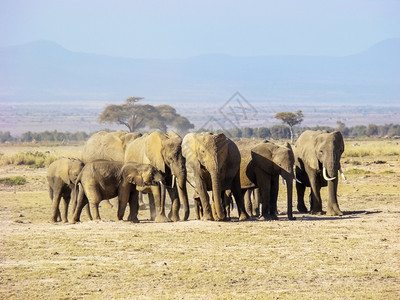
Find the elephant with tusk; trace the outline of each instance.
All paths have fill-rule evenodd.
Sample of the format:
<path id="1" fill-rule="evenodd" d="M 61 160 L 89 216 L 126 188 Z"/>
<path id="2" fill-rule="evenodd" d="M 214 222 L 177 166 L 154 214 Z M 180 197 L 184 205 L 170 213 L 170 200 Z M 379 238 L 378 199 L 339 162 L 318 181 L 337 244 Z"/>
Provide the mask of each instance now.
<path id="1" fill-rule="evenodd" d="M 297 207 L 299 212 L 308 212 L 304 202 L 304 195 L 306 187 L 311 187 L 310 202 L 311 206 L 309 211 L 313 214 L 322 214 L 322 202 L 320 192 L 321 187 L 328 186 L 329 191 L 328 196 L 327 215 L 335 215 L 339 216 L 343 215 L 339 207 L 337 199 L 338 171 L 344 180 L 347 180 L 341 169 L 340 162 L 341 155 L 344 151 L 344 141 L 341 133 L 338 131 L 331 133 L 324 131 L 313 131 L 309 130 L 302 133 L 295 145 L 296 167 L 296 174 L 297 180 L 296 187 L 298 200 Z"/>
<path id="2" fill-rule="evenodd" d="M 224 194 L 228 189 L 232 193 L 237 205 L 239 220 L 245 220 L 249 217 L 245 210 L 240 185 L 240 163 L 241 159 L 239 150 L 234 142 L 221 133 L 215 134 L 208 132 L 202 133 L 190 133 L 185 136 L 182 143 L 182 153 L 186 160 L 187 169 L 193 176 L 193 183 L 195 194 L 195 210 L 197 219 L 221 221 L 229 219 L 224 202 Z M 211 204 L 208 191 L 212 191 L 212 197 Z"/>
<path id="3" fill-rule="evenodd" d="M 164 222 L 169 220 L 176 221 L 181 220 L 179 213 L 181 205 L 183 203 L 183 220 L 189 219 L 190 210 L 188 201 L 186 183 L 187 177 L 187 173 L 185 165 L 185 160 L 182 155 L 182 138 L 172 130 L 165 134 L 157 131 L 150 134 L 146 134 L 132 141 L 126 146 L 124 161 L 129 163 L 130 161 L 149 164 L 158 169 L 165 177 L 166 185 L 162 187 L 162 191 L 163 197 L 160 204 L 154 207 L 153 197 L 149 190 L 143 189 L 143 193 L 148 193 L 152 220 L 158 215 L 157 221 Z M 165 201 L 165 192 L 168 192 L 171 199 L 171 210 L 167 218 L 164 207 Z"/>

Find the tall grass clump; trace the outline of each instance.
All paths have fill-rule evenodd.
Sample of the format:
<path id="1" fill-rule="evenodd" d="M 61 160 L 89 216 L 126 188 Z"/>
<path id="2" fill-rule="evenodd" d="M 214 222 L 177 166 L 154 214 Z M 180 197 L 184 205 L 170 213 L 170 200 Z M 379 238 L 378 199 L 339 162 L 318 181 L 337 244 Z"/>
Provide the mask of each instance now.
<path id="1" fill-rule="evenodd" d="M 0 157 L 0 165 L 26 165 L 33 168 L 42 168 L 47 166 L 57 159 L 54 155 L 49 154 L 37 151 L 33 152 L 19 152 L 14 154 L 10 156 L 4 155 Z"/>

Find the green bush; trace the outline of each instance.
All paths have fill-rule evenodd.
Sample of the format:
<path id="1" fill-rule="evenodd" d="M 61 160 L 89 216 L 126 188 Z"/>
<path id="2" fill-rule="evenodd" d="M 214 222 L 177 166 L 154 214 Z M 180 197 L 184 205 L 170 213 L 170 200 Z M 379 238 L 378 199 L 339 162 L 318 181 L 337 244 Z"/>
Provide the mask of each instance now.
<path id="1" fill-rule="evenodd" d="M 10 177 L 0 178 L 0 183 L 8 185 L 13 185 L 11 186 L 18 185 L 24 185 L 26 182 L 26 178 L 21 176 L 13 176 L 15 177 Z"/>

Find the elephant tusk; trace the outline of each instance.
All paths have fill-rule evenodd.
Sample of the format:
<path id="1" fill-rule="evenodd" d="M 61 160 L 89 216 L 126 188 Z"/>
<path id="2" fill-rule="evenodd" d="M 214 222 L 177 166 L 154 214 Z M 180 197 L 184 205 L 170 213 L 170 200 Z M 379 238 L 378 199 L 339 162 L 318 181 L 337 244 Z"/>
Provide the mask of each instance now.
<path id="1" fill-rule="evenodd" d="M 298 180 L 296 176 L 295 175 L 294 179 L 295 181 L 301 184 L 303 183 L 299 180 Z"/>
<path id="2" fill-rule="evenodd" d="M 175 175 L 172 175 L 172 180 L 171 187 L 174 188 L 176 182 L 176 178 Z"/>
<path id="3" fill-rule="evenodd" d="M 286 185 L 286 181 L 282 176 L 282 184 L 285 185 Z"/>
<path id="4" fill-rule="evenodd" d="M 336 179 L 336 177 L 330 178 L 327 176 L 327 172 L 325 167 L 323 167 L 323 178 L 327 181 L 331 181 L 335 179 Z"/>
<path id="5" fill-rule="evenodd" d="M 342 171 L 343 170 L 339 169 L 339 173 L 340 173 L 343 179 L 343 180 L 347 180 L 346 176 L 345 175 Z"/>

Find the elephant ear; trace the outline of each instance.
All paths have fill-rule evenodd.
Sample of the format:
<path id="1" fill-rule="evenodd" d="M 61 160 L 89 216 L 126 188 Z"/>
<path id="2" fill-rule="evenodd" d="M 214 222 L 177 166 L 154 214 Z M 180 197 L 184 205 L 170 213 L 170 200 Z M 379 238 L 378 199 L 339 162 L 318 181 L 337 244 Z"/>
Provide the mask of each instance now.
<path id="1" fill-rule="evenodd" d="M 60 177 L 63 181 L 65 183 L 68 185 L 70 185 L 71 181 L 70 182 L 69 174 L 70 162 L 66 163 L 68 164 L 62 164 L 60 167 L 60 164 L 58 169 L 59 171 L 58 173 Z"/>
<path id="2" fill-rule="evenodd" d="M 268 142 L 267 143 L 263 143 L 256 146 L 251 149 L 251 155 L 253 163 L 263 169 L 265 172 L 270 173 L 274 168 L 274 152 L 277 146 L 272 143 Z"/>
<path id="3" fill-rule="evenodd" d="M 148 137 L 146 141 L 145 152 L 145 153 L 150 164 L 152 165 L 162 172 L 165 173 L 165 163 L 162 154 L 163 141 L 167 138 L 161 133 L 159 132 L 152 132 Z"/>
<path id="4" fill-rule="evenodd" d="M 319 169 L 319 162 L 317 156 L 317 138 L 316 134 L 320 134 L 319 132 L 305 131 L 298 139 L 295 145 L 295 156 L 301 160 L 310 167 L 315 170 Z"/>

